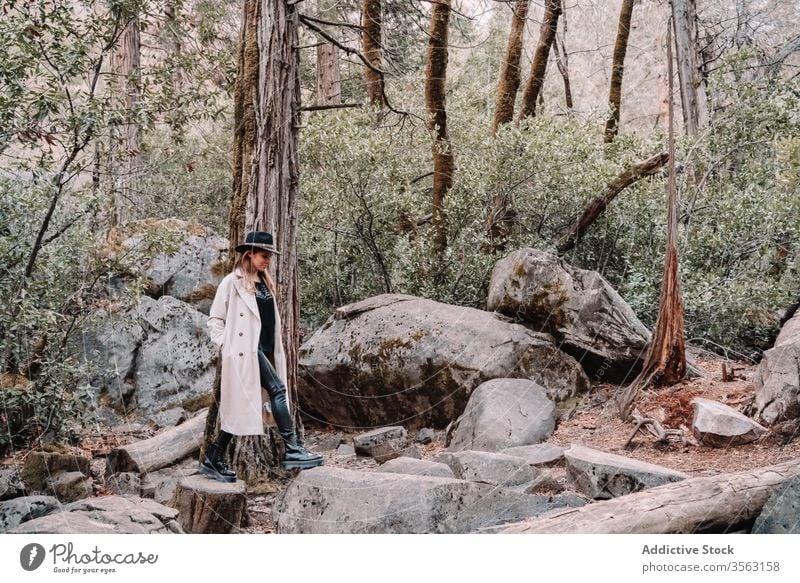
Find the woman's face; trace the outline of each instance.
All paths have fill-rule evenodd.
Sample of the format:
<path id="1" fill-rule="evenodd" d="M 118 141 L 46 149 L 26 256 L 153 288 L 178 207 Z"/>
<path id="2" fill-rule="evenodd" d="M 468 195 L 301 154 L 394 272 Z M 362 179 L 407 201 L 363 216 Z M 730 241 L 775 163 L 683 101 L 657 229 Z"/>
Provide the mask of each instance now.
<path id="1" fill-rule="evenodd" d="M 264 251 L 254 251 L 251 258 L 252 262 L 253 269 L 257 271 L 262 271 L 266 269 L 269 265 L 272 254 L 268 252 Z"/>

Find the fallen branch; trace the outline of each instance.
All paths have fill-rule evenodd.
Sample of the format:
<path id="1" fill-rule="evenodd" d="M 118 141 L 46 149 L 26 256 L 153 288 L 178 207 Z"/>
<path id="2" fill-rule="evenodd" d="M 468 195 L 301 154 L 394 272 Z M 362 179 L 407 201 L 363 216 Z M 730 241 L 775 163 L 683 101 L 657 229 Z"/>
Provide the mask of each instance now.
<path id="1" fill-rule="evenodd" d="M 669 158 L 667 152 L 661 152 L 644 161 L 634 164 L 608 183 L 604 194 L 595 198 L 589 202 L 579 220 L 572 225 L 569 232 L 560 239 L 557 248 L 559 254 L 563 254 L 572 249 L 589 226 L 594 223 L 618 194 L 630 185 L 647 176 L 653 175 L 665 165 Z"/>

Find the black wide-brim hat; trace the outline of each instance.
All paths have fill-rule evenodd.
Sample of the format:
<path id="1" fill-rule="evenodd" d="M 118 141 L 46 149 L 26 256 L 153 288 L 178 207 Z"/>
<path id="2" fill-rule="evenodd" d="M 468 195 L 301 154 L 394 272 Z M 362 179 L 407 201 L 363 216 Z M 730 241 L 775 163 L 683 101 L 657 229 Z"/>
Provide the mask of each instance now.
<path id="1" fill-rule="evenodd" d="M 245 242 L 236 246 L 234 251 L 241 253 L 250 250 L 261 250 L 280 255 L 281 253 L 275 248 L 272 234 L 268 232 L 254 231 L 255 232 L 250 232 L 246 235 Z"/>

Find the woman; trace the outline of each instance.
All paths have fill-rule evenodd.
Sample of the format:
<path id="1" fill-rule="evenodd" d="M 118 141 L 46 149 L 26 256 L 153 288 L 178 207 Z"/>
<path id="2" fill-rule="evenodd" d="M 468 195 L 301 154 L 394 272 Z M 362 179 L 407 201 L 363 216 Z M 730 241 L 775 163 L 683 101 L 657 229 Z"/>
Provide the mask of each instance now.
<path id="1" fill-rule="evenodd" d="M 286 361 L 281 339 L 281 321 L 275 301 L 277 291 L 268 270 L 271 256 L 277 253 L 271 232 L 248 232 L 244 243 L 234 249 L 240 254 L 232 272 L 225 277 L 218 287 L 207 322 L 211 339 L 221 347 L 222 371 L 219 413 L 221 420 L 220 432 L 209 448 L 200 468 L 201 473 L 225 482 L 233 482 L 237 478 L 224 461 L 225 451 L 233 435 L 263 435 L 262 412 L 270 410 L 285 444 L 286 454 L 282 464 L 284 468 L 309 468 L 323 464 L 322 458 L 306 450 L 295 432 L 284 381 L 286 377 Z M 268 394 L 269 404 L 262 401 L 262 386 Z"/>

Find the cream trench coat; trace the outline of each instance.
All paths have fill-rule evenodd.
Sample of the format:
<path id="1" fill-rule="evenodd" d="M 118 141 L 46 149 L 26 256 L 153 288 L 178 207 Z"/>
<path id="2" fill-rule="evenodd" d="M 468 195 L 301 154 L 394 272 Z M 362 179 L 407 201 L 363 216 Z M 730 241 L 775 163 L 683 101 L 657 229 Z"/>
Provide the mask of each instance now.
<path id="1" fill-rule="evenodd" d="M 268 394 L 261 388 L 257 353 L 261 327 L 261 321 L 255 295 L 246 290 L 242 271 L 238 268 L 223 279 L 219 285 L 209 313 L 207 324 L 212 341 L 221 347 L 221 396 L 219 410 L 222 430 L 234 435 L 260 435 L 264 433 L 263 423 L 275 424 L 270 412 Z M 281 322 L 276 302 L 275 314 L 274 366 L 280 378 L 286 383 L 287 373 L 286 357 L 281 338 Z M 291 411 L 290 393 L 287 386 L 287 401 Z"/>

